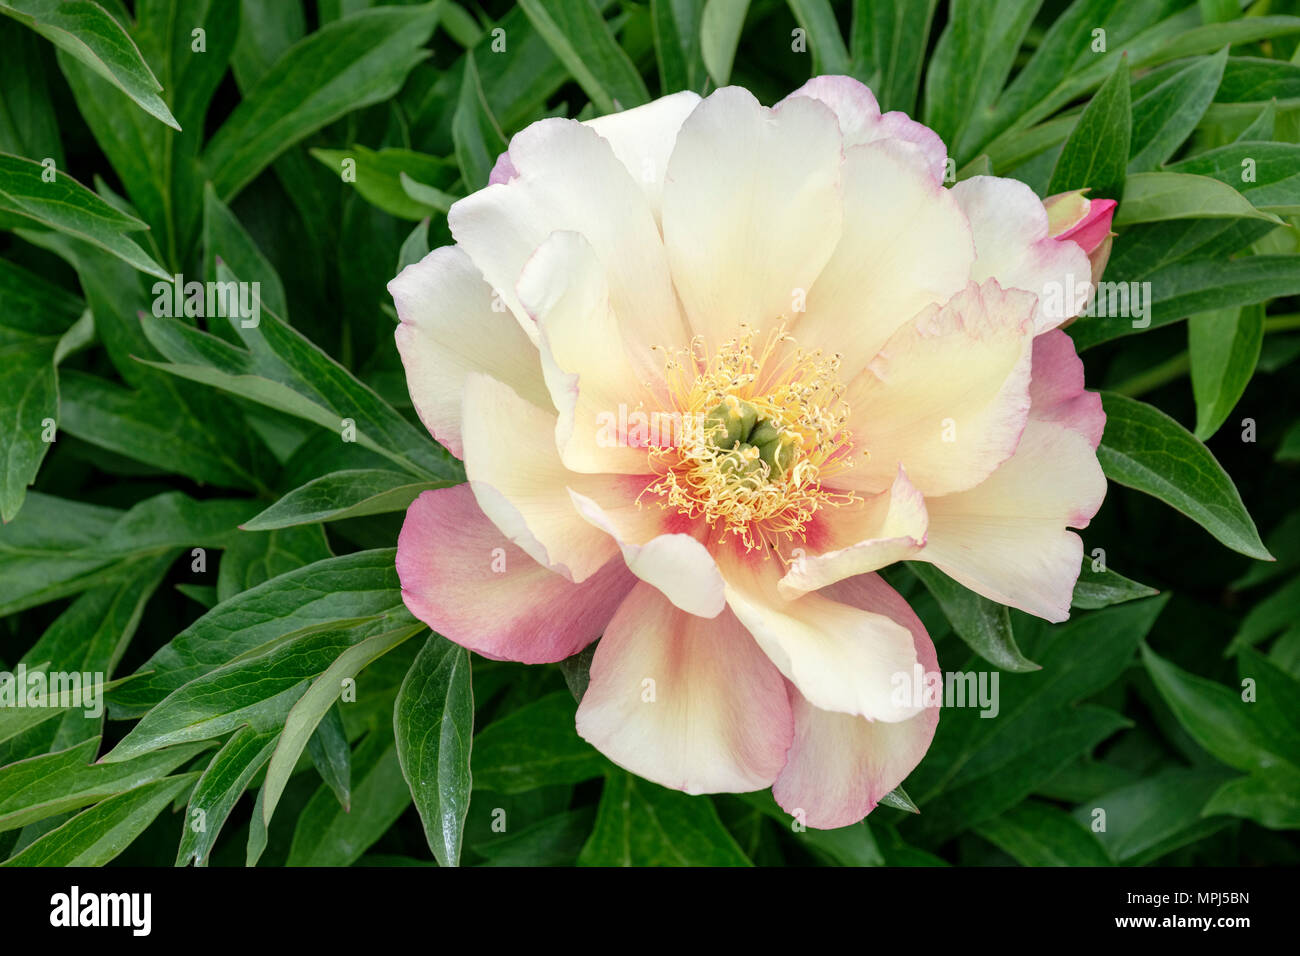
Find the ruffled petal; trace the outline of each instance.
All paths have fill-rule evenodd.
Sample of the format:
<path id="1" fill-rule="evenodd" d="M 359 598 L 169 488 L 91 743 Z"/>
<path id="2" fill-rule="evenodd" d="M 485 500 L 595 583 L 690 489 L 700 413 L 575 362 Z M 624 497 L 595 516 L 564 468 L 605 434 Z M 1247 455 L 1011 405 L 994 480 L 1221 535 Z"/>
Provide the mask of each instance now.
<path id="1" fill-rule="evenodd" d="M 938 134 L 899 111 L 881 114 L 878 102 L 869 88 L 849 76 L 828 76 L 812 78 L 787 98 L 804 97 L 816 99 L 830 107 L 837 116 L 846 148 L 884 140 L 905 144 L 912 157 L 911 162 L 923 170 L 934 184 L 943 184 L 947 157 L 946 149 Z"/>
<path id="2" fill-rule="evenodd" d="M 536 249 L 555 231 L 568 230 L 583 234 L 605 268 L 612 306 L 628 338 L 661 345 L 685 342 L 684 328 L 678 311 L 659 229 L 643 192 L 614 153 L 610 143 L 592 129 L 576 121 L 554 118 L 538 121 L 518 133 L 509 144 L 509 164 L 516 174 L 506 182 L 491 185 L 455 203 L 448 213 L 449 229 L 496 292 L 519 318 L 526 332 L 536 340 L 536 329 L 516 295 L 516 285 L 523 267 Z"/>
<path id="3" fill-rule="evenodd" d="M 841 239 L 808 295 L 806 315 L 799 316 L 792 332 L 800 347 L 841 355 L 841 377 L 846 382 L 862 371 L 893 333 L 928 306 L 946 301 L 966 287 L 975 255 L 969 225 L 949 191 L 932 181 L 892 140 L 848 149 L 843 168 L 845 220 Z"/>
<path id="4" fill-rule="evenodd" d="M 1032 292 L 1039 300 L 1034 315 L 1036 333 L 1057 327 L 1086 307 L 1091 288 L 1092 265 L 1083 250 L 1076 243 L 1051 239 L 1048 214 L 1040 200 L 1027 185 L 1016 180 L 977 175 L 954 185 L 951 192 L 971 223 L 977 254 L 971 277 L 977 281 L 995 278 L 1001 286 Z"/>
<path id="5" fill-rule="evenodd" d="M 796 732 L 787 763 L 772 790 L 779 805 L 809 827 L 831 829 L 854 824 L 869 813 L 882 797 L 901 784 L 924 756 L 932 740 L 939 717 L 938 701 L 906 721 L 887 723 L 818 709 L 791 687 Z M 837 599 L 886 615 L 909 630 L 913 638 L 918 666 L 910 677 L 909 694 L 940 674 L 933 645 L 922 624 L 903 599 L 875 574 L 850 579 L 832 587 Z"/>
<path id="6" fill-rule="evenodd" d="M 892 336 L 866 370 L 850 384 L 847 392 L 854 446 L 853 467 L 834 476 L 835 486 L 870 492 L 882 491 L 894 482 L 901 462 L 911 482 L 927 496 L 973 488 L 1014 452 L 1028 416 L 1034 298 L 1022 292 L 1000 289 L 995 281 L 978 286 L 973 283 L 942 307 L 932 306 Z"/>
<path id="7" fill-rule="evenodd" d="M 915 555 L 925 543 L 928 522 L 923 495 L 909 482 L 901 466 L 890 490 L 845 506 L 820 509 L 805 529 L 806 547 L 795 548 L 789 569 L 778 585 L 782 596 L 792 599 L 840 580 L 873 571 Z"/>
<path id="8" fill-rule="evenodd" d="M 399 537 L 396 564 L 407 609 L 441 635 L 489 658 L 541 664 L 562 660 L 580 651 L 601 634 L 636 581 L 617 557 L 579 585 L 543 567 L 504 537 L 479 507 L 468 484 L 423 492 L 409 507 Z"/>
<path id="9" fill-rule="evenodd" d="M 658 591 L 644 583 L 637 585 L 607 627 L 592 660 L 589 684 L 576 715 L 578 733 L 620 766 L 661 785 L 692 793 L 753 791 L 770 785 L 781 771 L 793 732 L 790 706 L 780 674 L 730 612 L 707 621 L 674 608 Z"/>
<path id="10" fill-rule="evenodd" d="M 387 285 L 401 320 L 394 337 L 406 372 L 408 387 L 415 409 L 432 435 L 458 457 L 463 457 L 461 434 L 461 403 L 464 378 L 470 372 L 484 372 L 505 383 L 529 401 L 546 407 L 549 403 L 537 349 L 508 311 L 492 309 L 492 292 L 466 254 L 457 246 L 435 249 L 419 262 L 409 265 Z"/>

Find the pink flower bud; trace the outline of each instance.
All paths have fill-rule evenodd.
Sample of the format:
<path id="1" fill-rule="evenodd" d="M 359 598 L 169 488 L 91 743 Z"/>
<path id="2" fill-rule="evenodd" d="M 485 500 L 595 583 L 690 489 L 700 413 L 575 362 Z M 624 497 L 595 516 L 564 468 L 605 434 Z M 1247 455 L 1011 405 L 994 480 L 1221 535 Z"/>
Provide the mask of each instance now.
<path id="1" fill-rule="evenodd" d="M 1049 218 L 1049 235 L 1058 240 L 1071 240 L 1080 246 L 1089 257 L 1092 268 L 1092 280 L 1095 285 L 1101 278 L 1109 257 L 1112 235 L 1110 228 L 1117 202 L 1109 199 L 1090 200 L 1084 196 L 1086 188 L 1049 196 L 1043 203 Z"/>

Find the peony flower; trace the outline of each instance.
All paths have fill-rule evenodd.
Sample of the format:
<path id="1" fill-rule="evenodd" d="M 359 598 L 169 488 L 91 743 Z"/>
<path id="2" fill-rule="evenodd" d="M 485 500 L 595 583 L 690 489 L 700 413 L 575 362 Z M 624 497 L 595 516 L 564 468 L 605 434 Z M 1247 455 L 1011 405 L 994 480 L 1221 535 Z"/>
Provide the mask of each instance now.
<path id="1" fill-rule="evenodd" d="M 934 736 L 939 703 L 907 691 L 915 675 L 939 672 L 933 645 L 919 619 L 875 571 L 900 560 L 928 561 L 977 593 L 1055 622 L 1066 619 L 1083 552 L 1078 535 L 1102 502 L 1105 484 L 1095 453 L 1105 418 L 1070 341 L 1040 301 L 1045 289 L 1086 282 L 1092 266 L 1077 242 L 1052 236 L 1045 205 L 1022 182 L 979 176 L 945 188 L 946 149 L 936 134 L 899 113 L 881 114 L 871 91 L 850 78 L 818 77 L 770 110 L 742 88 L 679 94 L 586 123 L 546 118 L 515 135 L 486 188 L 456 203 L 447 217 L 456 245 L 437 249 L 389 283 L 401 321 L 396 336 L 415 408 L 434 436 L 465 462 L 468 484 L 425 492 L 408 508 L 396 559 L 407 607 L 440 634 L 486 657 L 533 663 L 562 661 L 598 639 L 576 729 L 616 764 L 657 783 L 691 793 L 772 790 L 780 805 L 812 827 L 835 828 L 860 820 L 919 763 Z"/>

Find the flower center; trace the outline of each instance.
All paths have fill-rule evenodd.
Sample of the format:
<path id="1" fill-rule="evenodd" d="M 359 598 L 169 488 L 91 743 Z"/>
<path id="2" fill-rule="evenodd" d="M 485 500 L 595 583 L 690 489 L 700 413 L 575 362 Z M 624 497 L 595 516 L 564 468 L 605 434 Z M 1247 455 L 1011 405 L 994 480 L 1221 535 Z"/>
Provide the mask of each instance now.
<path id="1" fill-rule="evenodd" d="M 830 475 L 851 465 L 847 407 L 838 375 L 840 356 L 799 349 L 782 327 L 775 330 L 761 350 L 754 352 L 752 330 L 745 326 L 711 355 L 698 337 L 688 349 L 669 356 L 665 368 L 670 394 L 684 427 L 674 443 L 650 446 L 650 459 L 659 477 L 647 490 L 661 496 L 664 504 L 691 518 L 702 518 L 719 532 L 719 542 L 732 535 L 752 551 L 803 536 L 806 524 L 821 507 L 846 504 L 857 499 L 853 494 L 827 490 L 823 483 Z"/>

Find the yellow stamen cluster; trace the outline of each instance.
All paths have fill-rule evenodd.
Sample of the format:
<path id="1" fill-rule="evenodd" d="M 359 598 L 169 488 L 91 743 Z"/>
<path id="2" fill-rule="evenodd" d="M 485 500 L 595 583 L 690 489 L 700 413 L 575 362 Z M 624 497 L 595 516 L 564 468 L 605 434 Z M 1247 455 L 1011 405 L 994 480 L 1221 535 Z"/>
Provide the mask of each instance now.
<path id="1" fill-rule="evenodd" d="M 840 356 L 799 349 L 783 328 L 778 328 L 756 354 L 752 329 L 743 325 L 739 334 L 710 355 L 701 338 L 666 361 L 669 391 L 686 427 L 678 443 L 651 447 L 650 459 L 660 477 L 646 490 L 662 496 L 666 505 L 691 518 L 702 518 L 720 531 L 720 541 L 733 534 L 751 551 L 802 535 L 808 522 L 820 507 L 850 503 L 856 496 L 827 490 L 822 483 L 837 471 L 849 466 L 848 411 L 838 377 Z"/>

